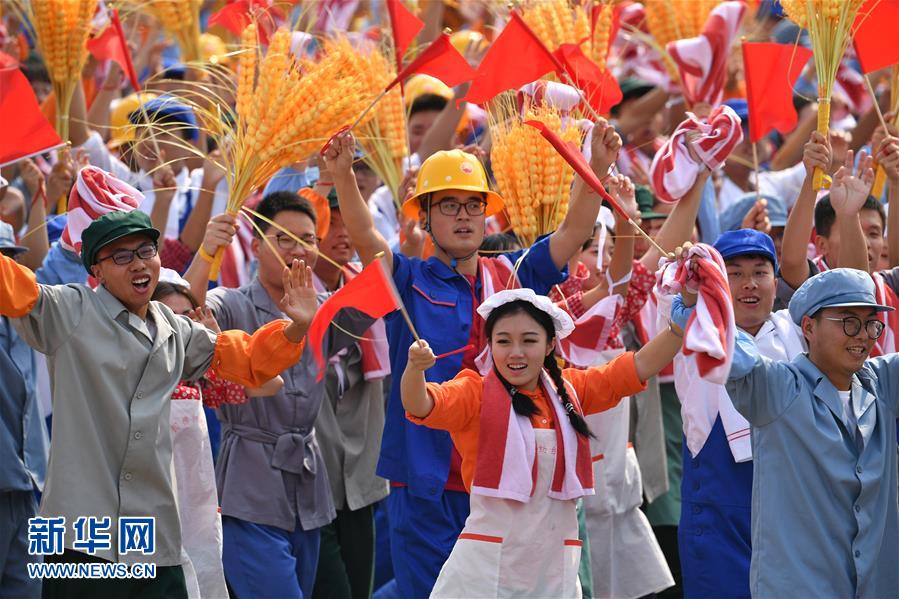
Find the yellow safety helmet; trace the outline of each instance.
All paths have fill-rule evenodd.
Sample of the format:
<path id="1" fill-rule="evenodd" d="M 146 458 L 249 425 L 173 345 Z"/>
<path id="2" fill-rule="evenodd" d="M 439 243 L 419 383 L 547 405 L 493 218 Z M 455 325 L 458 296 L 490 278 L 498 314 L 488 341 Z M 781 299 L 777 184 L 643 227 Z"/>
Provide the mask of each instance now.
<path id="1" fill-rule="evenodd" d="M 454 32 L 450 37 L 450 42 L 460 54 L 464 54 L 469 45 L 473 48 L 481 49 L 489 43 L 480 32 L 469 30 Z"/>
<path id="2" fill-rule="evenodd" d="M 156 98 L 157 94 L 146 92 L 132 94 L 113 103 L 110 115 L 110 140 L 108 144 L 110 148 L 116 148 L 125 143 L 134 141 L 136 138 L 135 126 L 129 121 L 129 115 L 138 109 L 141 104 Z"/>
<path id="3" fill-rule="evenodd" d="M 213 64 L 219 64 L 226 66 L 230 63 L 232 57 L 227 56 L 228 52 L 227 48 L 221 37 L 206 32 L 200 34 L 199 39 L 200 53 L 203 61 Z"/>
<path id="4" fill-rule="evenodd" d="M 406 104 L 411 105 L 415 99 L 424 94 L 434 94 L 449 100 L 454 99 L 454 93 L 452 89 L 438 79 L 429 75 L 421 74 L 416 74 L 407 81 L 404 87 L 404 95 Z"/>
<path id="5" fill-rule="evenodd" d="M 421 209 L 420 198 L 424 195 L 443 190 L 457 189 L 467 191 L 480 192 L 486 194 L 487 205 L 485 211 L 485 217 L 501 212 L 505 203 L 498 194 L 490 190 L 485 169 L 476 156 L 457 149 L 453 150 L 436 152 L 422 164 L 418 173 L 415 193 L 402 204 L 402 212 L 408 218 L 417 220 Z"/>

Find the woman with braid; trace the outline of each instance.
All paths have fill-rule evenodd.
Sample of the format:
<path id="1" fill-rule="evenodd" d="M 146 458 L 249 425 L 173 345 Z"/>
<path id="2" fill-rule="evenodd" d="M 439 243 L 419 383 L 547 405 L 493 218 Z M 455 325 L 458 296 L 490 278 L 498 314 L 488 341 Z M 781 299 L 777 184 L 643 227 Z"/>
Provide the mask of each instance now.
<path id="1" fill-rule="evenodd" d="M 575 504 L 577 498 L 594 493 L 589 439 L 592 435 L 583 416 L 612 408 L 623 398 L 636 393 L 675 356 L 681 346 L 683 331 L 673 323 L 638 352 L 625 353 L 603 366 L 580 370 L 559 368 L 554 351 L 556 343 L 575 328 L 570 316 L 547 299 L 526 288 L 498 292 L 483 302 L 477 311 L 484 320 L 493 367 L 485 377 L 466 369 L 448 383 L 426 383 L 424 373 L 436 359 L 426 341 L 417 341 L 410 347 L 408 363 L 401 381 L 401 396 L 409 421 L 449 432 L 462 458 L 461 475 L 471 498 L 471 512 L 449 558 L 442 569 L 431 597 L 532 596 L 581 597 L 577 576 L 580 550 Z"/>

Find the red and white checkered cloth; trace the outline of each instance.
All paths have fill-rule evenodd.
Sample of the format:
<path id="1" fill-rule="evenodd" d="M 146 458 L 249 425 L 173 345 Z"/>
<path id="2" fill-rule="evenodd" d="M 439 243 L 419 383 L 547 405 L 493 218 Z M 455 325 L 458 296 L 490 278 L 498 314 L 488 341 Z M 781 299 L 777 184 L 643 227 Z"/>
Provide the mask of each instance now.
<path id="1" fill-rule="evenodd" d="M 730 107 L 723 105 L 713 109 L 707 121 L 701 121 L 691 113 L 687 113 L 687 120 L 681 123 L 670 138 L 655 155 L 650 170 L 651 183 L 657 198 L 667 202 L 675 202 L 684 196 L 694 184 L 701 166 L 693 159 L 687 147 L 687 134 L 696 130 L 699 135 L 693 143 L 693 148 L 700 160 L 710 169 L 715 169 L 721 165 L 743 138 L 741 120 Z"/>
<path id="2" fill-rule="evenodd" d="M 667 44 L 667 50 L 678 67 L 681 76 L 683 92 L 688 105 L 704 102 L 714 106 L 720 103 L 726 81 L 729 50 L 746 8 L 744 2 L 734 1 L 720 3 L 711 11 L 701 33 L 698 37 L 679 40 Z"/>
<path id="3" fill-rule="evenodd" d="M 82 233 L 94 220 L 107 213 L 117 211 L 130 211 L 136 209 L 144 199 L 143 193 L 107 172 L 92 166 L 86 166 L 79 171 L 69 196 L 67 222 L 59 242 L 64 248 L 80 254 Z"/>
<path id="4" fill-rule="evenodd" d="M 727 380 L 733 356 L 736 331 L 734 314 L 724 260 L 714 248 L 705 244 L 696 244 L 686 254 L 689 259 L 679 263 L 675 261 L 665 261 L 661 264 L 657 284 L 660 294 L 671 296 L 686 289 L 698 294 L 697 304 L 687 323 L 682 353 L 686 359 L 696 361 L 696 370 L 703 379 L 723 385 Z M 692 262 L 696 264 L 695 272 L 686 266 Z"/>

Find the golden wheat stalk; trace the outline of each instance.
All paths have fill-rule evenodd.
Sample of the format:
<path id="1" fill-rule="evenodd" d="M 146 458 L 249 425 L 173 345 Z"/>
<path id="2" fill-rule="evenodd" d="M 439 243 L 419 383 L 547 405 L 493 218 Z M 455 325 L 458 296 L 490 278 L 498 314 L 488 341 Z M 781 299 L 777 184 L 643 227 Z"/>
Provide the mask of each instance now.
<path id="1" fill-rule="evenodd" d="M 782 5 L 788 17 L 800 26 L 808 30 L 811 40 L 816 72 L 818 81 L 818 114 L 817 131 L 826 137 L 829 133 L 830 115 L 830 102 L 834 83 L 840 63 L 847 47 L 853 36 L 853 23 L 864 0 L 782 0 Z M 826 175 L 821 169 L 814 169 L 813 185 L 816 190 L 826 187 Z"/>
<path id="2" fill-rule="evenodd" d="M 535 128 L 524 124 L 525 120 L 536 120 L 544 123 L 564 140 L 580 144 L 582 136 L 573 119 L 563 118 L 556 109 L 545 106 L 529 107 L 523 119 L 519 118 L 513 95 L 504 94 L 494 102 L 489 124 L 492 139 L 491 162 L 498 190 L 505 200 L 505 209 L 512 227 L 523 246 L 528 247 L 540 236 L 556 230 L 566 215 L 574 171 Z"/>

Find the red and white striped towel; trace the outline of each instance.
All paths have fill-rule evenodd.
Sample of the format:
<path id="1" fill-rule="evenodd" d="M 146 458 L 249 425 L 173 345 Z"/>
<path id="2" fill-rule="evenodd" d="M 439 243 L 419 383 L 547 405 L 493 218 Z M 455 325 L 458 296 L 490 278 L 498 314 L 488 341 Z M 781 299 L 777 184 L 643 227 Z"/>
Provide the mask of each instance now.
<path id="1" fill-rule="evenodd" d="M 671 42 L 667 45 L 667 50 L 678 67 L 681 76 L 683 92 L 688 105 L 704 102 L 714 106 L 720 103 L 726 81 L 728 58 L 731 44 L 739 26 L 746 8 L 744 2 L 734 1 L 720 3 L 711 11 L 701 33 L 698 37 L 679 40 Z"/>
<path id="2" fill-rule="evenodd" d="M 59 242 L 62 247 L 80 254 L 82 233 L 94 220 L 107 213 L 117 211 L 130 211 L 136 209 L 144 199 L 143 193 L 107 172 L 92 166 L 87 166 L 80 170 L 69 195 L 67 222 Z"/>
<path id="3" fill-rule="evenodd" d="M 727 380 L 733 356 L 736 328 L 733 309 L 724 261 L 714 248 L 705 244 L 697 244 L 688 251 L 688 259 L 682 262 L 664 261 L 658 274 L 658 286 L 660 294 L 672 296 L 685 288 L 698 294 L 697 304 L 687 324 L 682 352 L 686 358 L 696 360 L 696 372 L 705 379 L 713 383 L 724 384 Z M 692 262 L 696 264 L 695 272 L 686 266 Z"/>
<path id="4" fill-rule="evenodd" d="M 471 494 L 528 502 L 533 493 L 536 476 L 536 444 L 534 430 L 529 417 L 516 414 L 512 407 L 508 392 L 496 375 L 493 369 L 484 377 L 481 411 L 478 453 Z M 554 410 L 554 425 L 558 447 L 553 478 L 548 495 L 555 499 L 566 500 L 594 494 L 594 482 L 589 441 L 574 430 L 548 375 L 544 371 L 541 375 L 541 383 Z M 566 382 L 566 389 L 577 412 L 582 414 L 580 403 L 572 386 Z"/>
<path id="5" fill-rule="evenodd" d="M 588 368 L 602 363 L 602 351 L 606 349 L 615 320 L 623 305 L 623 299 L 619 294 L 610 295 L 598 302 L 575 320 L 575 329 L 570 335 L 558 341 L 558 351 L 560 356 L 572 365 L 579 368 Z M 570 313 L 566 308 L 566 302 L 564 298 L 556 304 Z"/>
<path id="6" fill-rule="evenodd" d="M 658 198 L 667 202 L 675 202 L 684 196 L 694 184 L 701 166 L 692 157 L 687 147 L 687 133 L 698 132 L 699 136 L 693 141 L 692 146 L 700 160 L 710 169 L 715 169 L 721 165 L 743 138 L 741 120 L 730 107 L 722 105 L 713 109 L 707 121 L 701 121 L 691 113 L 687 113 L 687 119 L 678 126 L 674 133 L 656 154 L 652 162 L 650 176 L 653 189 Z"/>

